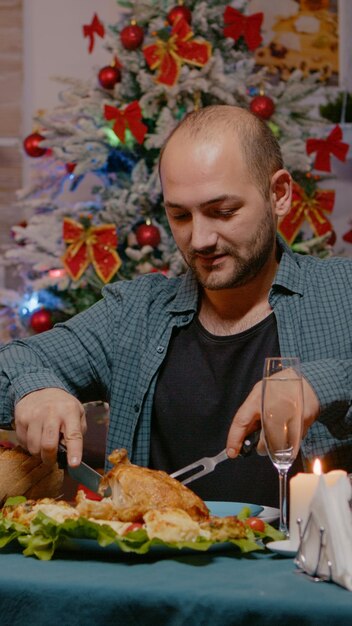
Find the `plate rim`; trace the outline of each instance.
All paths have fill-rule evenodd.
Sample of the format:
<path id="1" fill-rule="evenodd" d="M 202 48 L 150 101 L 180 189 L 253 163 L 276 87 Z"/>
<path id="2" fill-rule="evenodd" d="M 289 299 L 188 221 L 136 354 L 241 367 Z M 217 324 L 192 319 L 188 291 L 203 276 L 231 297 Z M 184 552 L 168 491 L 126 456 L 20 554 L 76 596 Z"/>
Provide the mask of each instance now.
<path id="1" fill-rule="evenodd" d="M 224 501 L 208 500 L 204 500 L 205 504 L 210 510 L 211 514 L 216 516 L 217 514 L 212 512 L 211 505 L 217 505 L 215 504 L 222 505 L 235 505 L 242 508 L 247 507 L 251 507 L 255 512 L 251 515 L 256 517 L 260 516 L 265 510 L 265 506 L 257 504 L 247 502 L 233 501 Z M 238 515 L 235 512 L 234 515 Z"/>
<path id="2" fill-rule="evenodd" d="M 280 514 L 280 512 L 279 508 L 263 505 L 264 510 L 260 513 L 258 517 L 259 517 L 268 523 L 271 523 L 279 518 Z"/>
<path id="3" fill-rule="evenodd" d="M 290 539 L 285 540 L 273 541 L 266 543 L 266 548 L 267 548 L 274 553 L 281 555 L 281 556 L 294 557 L 296 556 L 298 550 L 298 546 L 294 549 Z"/>

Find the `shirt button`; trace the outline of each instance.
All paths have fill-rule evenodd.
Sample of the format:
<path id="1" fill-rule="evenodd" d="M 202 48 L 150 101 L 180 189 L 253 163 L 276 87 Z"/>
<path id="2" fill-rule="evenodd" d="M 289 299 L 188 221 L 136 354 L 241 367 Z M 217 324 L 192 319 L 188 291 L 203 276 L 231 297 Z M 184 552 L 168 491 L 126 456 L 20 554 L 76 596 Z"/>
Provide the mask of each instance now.
<path id="1" fill-rule="evenodd" d="M 183 316 L 182 318 L 182 322 L 186 323 L 186 321 L 187 323 L 189 319 L 188 316 Z"/>
<path id="2" fill-rule="evenodd" d="M 159 345 L 157 348 L 157 352 L 159 353 L 163 353 L 164 351 L 164 346 Z"/>
<path id="3" fill-rule="evenodd" d="M 139 404 L 135 404 L 134 407 L 134 411 L 137 412 L 138 412 L 140 408 Z"/>

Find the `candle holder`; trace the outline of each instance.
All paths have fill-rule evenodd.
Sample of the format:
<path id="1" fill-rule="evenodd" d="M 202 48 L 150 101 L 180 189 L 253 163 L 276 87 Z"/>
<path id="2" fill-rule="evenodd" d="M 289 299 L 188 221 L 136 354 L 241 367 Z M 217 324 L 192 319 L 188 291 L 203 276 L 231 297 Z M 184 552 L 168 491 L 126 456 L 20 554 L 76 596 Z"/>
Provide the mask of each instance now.
<path id="1" fill-rule="evenodd" d="M 329 559 L 324 562 L 327 566 L 328 572 L 321 571 L 322 562 L 326 546 L 326 531 L 324 527 L 320 525 L 318 533 L 312 533 L 312 515 L 310 514 L 304 529 L 302 520 L 298 517 L 297 522 L 299 533 L 299 544 L 297 553 L 294 562 L 300 571 L 299 573 L 303 573 L 311 580 L 315 582 L 333 582 L 332 569 L 332 563 Z M 316 559 L 315 564 L 313 567 L 307 563 L 307 556 L 305 546 L 305 541 L 307 538 L 310 534 L 310 541 L 315 541 L 316 547 L 313 546 L 311 549 L 316 551 Z"/>

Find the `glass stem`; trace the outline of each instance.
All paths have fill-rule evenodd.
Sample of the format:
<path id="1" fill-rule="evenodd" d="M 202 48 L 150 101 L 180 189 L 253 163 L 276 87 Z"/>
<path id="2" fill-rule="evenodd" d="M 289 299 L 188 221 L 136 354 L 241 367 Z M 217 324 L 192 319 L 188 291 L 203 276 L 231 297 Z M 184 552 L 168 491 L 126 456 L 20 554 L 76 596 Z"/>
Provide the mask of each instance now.
<path id="1" fill-rule="evenodd" d="M 289 532 L 287 524 L 287 470 L 280 469 L 278 470 L 279 476 L 279 501 L 280 515 L 279 530 L 284 533 L 287 538 L 289 538 Z"/>

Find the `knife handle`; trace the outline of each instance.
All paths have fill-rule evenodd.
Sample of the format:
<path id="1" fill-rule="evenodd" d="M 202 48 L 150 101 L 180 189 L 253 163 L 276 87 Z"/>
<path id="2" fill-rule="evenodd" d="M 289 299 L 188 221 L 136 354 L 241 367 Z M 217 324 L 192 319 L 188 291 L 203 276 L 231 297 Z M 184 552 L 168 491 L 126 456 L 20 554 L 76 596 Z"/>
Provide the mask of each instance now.
<path id="1" fill-rule="evenodd" d="M 246 457 L 250 455 L 257 444 L 259 440 L 261 431 L 257 430 L 247 436 L 243 442 L 240 452 L 240 456 Z"/>
<path id="2" fill-rule="evenodd" d="M 67 458 L 67 450 L 66 446 L 62 443 L 59 443 L 58 447 L 57 458 L 57 462 L 60 469 L 66 469 L 68 465 Z"/>

